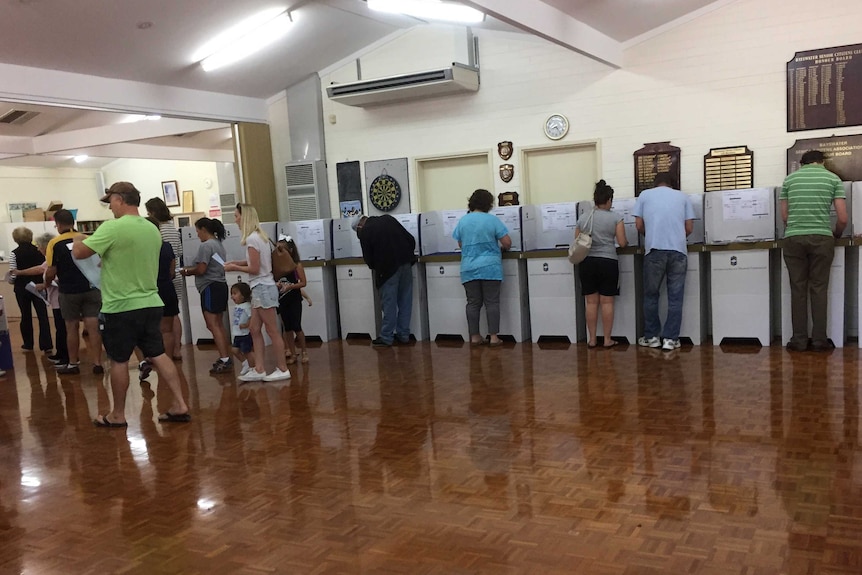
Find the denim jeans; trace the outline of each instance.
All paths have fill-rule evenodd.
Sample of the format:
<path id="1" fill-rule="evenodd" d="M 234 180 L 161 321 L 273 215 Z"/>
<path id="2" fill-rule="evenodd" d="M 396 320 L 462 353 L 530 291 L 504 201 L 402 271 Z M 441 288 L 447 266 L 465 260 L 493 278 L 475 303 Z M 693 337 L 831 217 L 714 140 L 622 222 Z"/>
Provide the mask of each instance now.
<path id="1" fill-rule="evenodd" d="M 671 250 L 651 250 L 644 258 L 643 272 L 644 280 L 644 336 L 648 338 L 659 336 L 675 340 L 679 338 L 681 324 L 685 282 L 687 267 L 687 254 Z M 667 290 L 668 304 L 667 315 L 663 330 L 659 315 L 659 299 L 661 283 L 667 277 Z"/>
<path id="2" fill-rule="evenodd" d="M 409 340 L 413 298 L 413 284 L 412 265 L 408 263 L 400 266 L 397 270 L 379 289 L 382 307 L 382 322 L 379 338 L 390 345 L 393 341 L 393 334 L 400 341 L 405 342 Z"/>

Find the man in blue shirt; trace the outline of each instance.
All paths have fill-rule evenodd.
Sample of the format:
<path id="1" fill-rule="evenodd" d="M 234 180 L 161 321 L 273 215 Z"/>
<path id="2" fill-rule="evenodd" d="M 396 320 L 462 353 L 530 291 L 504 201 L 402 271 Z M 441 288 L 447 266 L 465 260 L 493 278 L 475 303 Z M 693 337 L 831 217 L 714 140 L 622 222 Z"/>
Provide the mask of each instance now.
<path id="1" fill-rule="evenodd" d="M 689 197 L 684 193 L 673 188 L 672 177 L 667 173 L 661 173 L 655 178 L 654 187 L 643 191 L 636 200 L 634 211 L 636 227 L 645 238 L 645 254 L 643 267 L 644 295 L 644 335 L 638 339 L 638 345 L 670 351 L 680 347 L 679 336 L 681 323 L 684 291 L 687 268 L 687 252 L 686 237 L 693 231 L 694 210 Z M 663 329 L 658 313 L 660 288 L 666 276 L 667 282 L 668 311 Z"/>

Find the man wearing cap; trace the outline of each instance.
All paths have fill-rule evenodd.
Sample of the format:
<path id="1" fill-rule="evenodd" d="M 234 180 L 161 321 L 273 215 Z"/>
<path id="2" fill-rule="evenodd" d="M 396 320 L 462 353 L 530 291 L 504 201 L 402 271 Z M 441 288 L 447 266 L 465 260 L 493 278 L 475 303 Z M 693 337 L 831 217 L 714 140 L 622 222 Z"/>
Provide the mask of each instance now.
<path id="1" fill-rule="evenodd" d="M 370 217 L 364 216 L 354 219 L 350 227 L 356 232 L 360 242 L 364 261 L 373 272 L 375 283 L 380 295 L 382 310 L 382 321 L 381 330 L 377 338 L 372 341 L 374 347 L 390 347 L 396 339 L 400 343 L 409 343 L 411 317 L 413 298 L 413 279 L 411 267 L 416 261 L 415 250 L 415 239 L 391 214 Z"/>
<path id="2" fill-rule="evenodd" d="M 828 351 L 834 348 L 834 343 L 827 338 L 827 316 L 829 279 L 835 246 L 835 238 L 840 238 L 847 223 L 846 196 L 841 179 L 824 166 L 825 156 L 820 150 L 810 150 L 801 155 L 800 169 L 785 178 L 779 198 L 780 213 L 786 225 L 783 255 L 790 279 L 792 336 L 785 346 L 790 351 Z M 811 342 L 809 347 L 808 327 L 809 295 L 812 323 Z M 830 209 L 834 206 L 837 221 L 833 230 L 830 220 Z"/>
<path id="3" fill-rule="evenodd" d="M 161 379 L 167 383 L 173 394 L 170 410 L 158 416 L 160 421 L 186 422 L 190 420 L 190 414 L 181 392 L 178 374 L 174 364 L 165 353 L 160 331 L 163 303 L 159 297 L 156 284 L 159 254 L 162 242 L 158 229 L 139 215 L 140 193 L 130 182 L 116 182 L 100 200 L 106 203 L 116 218 L 101 224 L 90 237 L 77 235 L 73 241 L 73 257 L 83 259 L 98 253 L 101 259 L 102 312 L 104 316 L 103 342 L 108 356 L 112 361 L 111 380 L 113 408 L 109 413 L 97 416 L 93 423 L 101 427 L 127 427 L 125 415 L 125 401 L 129 384 L 129 359 L 135 347 L 139 347 L 146 357 L 150 358 Z"/>
<path id="4" fill-rule="evenodd" d="M 98 319 L 102 301 L 100 290 L 94 287 L 77 266 L 69 248 L 78 232 L 74 228 L 74 216 L 69 210 L 61 209 L 54 214 L 54 221 L 59 234 L 48 243 L 45 254 L 47 267 L 45 274 L 45 283 L 49 284 L 56 278 L 59 290 L 60 311 L 65 324 L 68 355 L 68 364 L 56 367 L 59 374 L 76 374 L 80 373 L 79 362 L 79 324 L 82 319 L 88 336 L 94 362 L 93 373 L 100 374 L 104 372 L 102 365 L 102 342 Z"/>

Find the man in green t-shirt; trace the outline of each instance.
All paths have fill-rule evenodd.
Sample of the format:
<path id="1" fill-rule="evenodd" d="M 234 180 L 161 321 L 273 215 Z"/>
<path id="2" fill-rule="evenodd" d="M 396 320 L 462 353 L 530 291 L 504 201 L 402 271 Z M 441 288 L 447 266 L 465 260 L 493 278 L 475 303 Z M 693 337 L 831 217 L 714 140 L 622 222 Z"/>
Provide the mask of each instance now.
<path id="1" fill-rule="evenodd" d="M 73 242 L 72 255 L 77 259 L 84 259 L 98 253 L 101 258 L 102 313 L 104 317 L 103 343 L 108 357 L 112 360 L 111 379 L 113 410 L 104 415 L 98 415 L 94 422 L 99 427 L 127 427 L 125 415 L 125 403 L 129 381 L 129 359 L 135 347 L 139 347 L 145 356 L 149 358 L 162 380 L 167 383 L 173 394 L 173 401 L 169 411 L 158 416 L 160 421 L 186 422 L 190 420 L 189 410 L 183 398 L 175 364 L 165 355 L 160 328 L 163 304 L 157 290 L 158 259 L 162 242 L 159 230 L 139 214 L 140 192 L 129 182 L 116 182 L 100 200 L 108 204 L 116 219 L 102 223 L 90 237 L 76 236 Z"/>
<path id="2" fill-rule="evenodd" d="M 810 292 L 812 328 L 810 349 L 817 351 L 827 351 L 835 347 L 827 338 L 828 285 L 836 238 L 840 237 L 847 223 L 847 214 L 844 187 L 839 177 L 824 167 L 824 153 L 816 150 L 809 150 L 802 155 L 800 169 L 786 177 L 779 197 L 781 216 L 786 225 L 783 255 L 790 279 L 791 311 L 793 334 L 786 347 L 791 351 L 804 351 L 809 349 L 808 322 L 809 305 L 808 298 Z M 835 205 L 836 223 L 833 230 L 830 221 L 830 208 Z"/>

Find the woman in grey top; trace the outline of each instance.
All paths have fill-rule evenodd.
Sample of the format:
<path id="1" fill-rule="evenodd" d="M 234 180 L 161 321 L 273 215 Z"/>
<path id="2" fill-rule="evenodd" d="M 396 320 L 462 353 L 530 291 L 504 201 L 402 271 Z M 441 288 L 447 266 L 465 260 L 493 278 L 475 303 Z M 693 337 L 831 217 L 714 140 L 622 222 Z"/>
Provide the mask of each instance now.
<path id="1" fill-rule="evenodd" d="M 589 254 L 578 266 L 579 277 L 581 282 L 586 304 L 586 320 L 588 332 L 588 346 L 593 349 L 597 344 L 598 309 L 600 305 L 604 332 L 604 347 L 612 347 L 618 343 L 611 339 L 614 316 L 614 297 L 619 294 L 619 271 L 616 244 L 624 248 L 627 244 L 622 216 L 611 211 L 614 191 L 603 179 L 595 185 L 594 198 L 595 209 L 583 213 L 576 225 L 575 238 L 583 231 L 592 235 L 592 242 Z"/>

